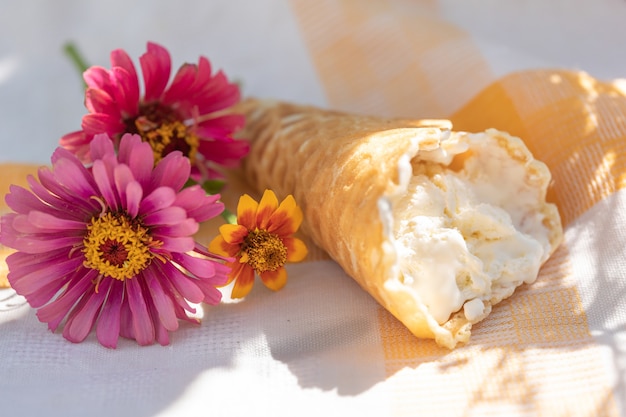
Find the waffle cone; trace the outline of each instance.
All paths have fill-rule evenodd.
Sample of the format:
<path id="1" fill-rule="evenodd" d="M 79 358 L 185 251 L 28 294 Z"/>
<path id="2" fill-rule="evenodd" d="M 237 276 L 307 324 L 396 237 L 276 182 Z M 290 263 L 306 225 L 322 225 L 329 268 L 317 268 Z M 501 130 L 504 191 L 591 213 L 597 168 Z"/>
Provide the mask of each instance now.
<path id="1" fill-rule="evenodd" d="M 251 141 L 251 151 L 242 164 L 243 175 L 258 192 L 273 189 L 280 198 L 292 193 L 304 213 L 303 231 L 371 295 L 418 337 L 435 339 L 438 344 L 450 348 L 468 340 L 472 324 L 486 317 L 494 304 L 511 295 L 517 286 L 535 281 L 539 268 L 555 250 L 563 237 L 557 208 L 544 200 L 551 175 L 544 164 L 534 159 L 521 140 L 496 130 L 473 134 L 452 131 L 449 122 L 368 117 L 279 102 L 248 99 L 236 109 L 247 116 L 247 124 L 241 136 Z M 492 241 L 503 244 L 494 248 Z"/>

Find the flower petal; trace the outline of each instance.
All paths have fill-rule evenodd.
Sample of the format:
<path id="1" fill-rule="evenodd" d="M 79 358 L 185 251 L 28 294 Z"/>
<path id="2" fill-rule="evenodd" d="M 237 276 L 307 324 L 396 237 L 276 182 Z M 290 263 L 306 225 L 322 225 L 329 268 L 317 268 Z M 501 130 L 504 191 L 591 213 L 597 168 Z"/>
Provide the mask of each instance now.
<path id="1" fill-rule="evenodd" d="M 64 211 L 69 206 L 74 205 L 89 213 L 100 208 L 100 205 L 90 198 L 92 195 L 84 196 L 78 195 L 60 184 L 54 174 L 48 168 L 41 168 L 38 172 L 38 177 L 42 187 L 46 189 L 48 194 L 52 194 L 56 196 L 64 202 L 64 204 L 60 206 L 54 206 L 58 211 L 59 213 Z M 92 186 L 95 190 L 97 186 L 91 177 L 89 181 L 93 182 Z M 95 191 L 93 195 L 98 194 Z"/>
<path id="2" fill-rule="evenodd" d="M 96 327 L 96 335 L 98 340 L 103 346 L 111 348 L 116 348 L 120 332 L 120 321 L 121 307 L 124 294 L 123 290 L 124 286 L 122 282 L 110 279 L 111 285 L 106 302 L 104 305 Z"/>
<path id="3" fill-rule="evenodd" d="M 110 61 L 112 67 L 120 67 L 125 69 L 129 74 L 129 75 L 133 76 L 138 89 L 138 79 L 136 70 L 134 65 L 129 55 L 122 49 L 115 49 L 110 54 Z"/>
<path id="4" fill-rule="evenodd" d="M 266 271 L 259 274 L 262 281 L 265 285 L 268 288 L 275 291 L 279 290 L 284 287 L 287 281 L 287 273 L 286 268 L 282 267 L 274 271 Z"/>
<path id="5" fill-rule="evenodd" d="M 151 296 L 152 302 L 158 314 L 158 318 L 165 328 L 170 331 L 176 331 L 179 325 L 175 312 L 173 302 L 166 294 L 157 278 L 155 277 L 151 268 L 147 268 L 144 272 L 147 286 Z"/>
<path id="6" fill-rule="evenodd" d="M 144 224 L 148 226 L 161 225 L 174 225 L 187 219 L 185 210 L 179 207 L 173 206 L 157 211 L 155 211 L 147 215 L 143 218 Z"/>
<path id="7" fill-rule="evenodd" d="M 36 314 L 39 320 L 48 324 L 49 329 L 54 331 L 70 310 L 87 291 L 92 289 L 94 285 L 92 282 L 97 276 L 96 270 L 89 270 L 85 273 L 84 268 L 75 273 L 61 294 L 53 301 L 38 310 Z"/>
<path id="8" fill-rule="evenodd" d="M 115 186 L 116 191 L 120 198 L 121 207 L 126 209 L 127 205 L 127 199 L 126 192 L 127 188 L 130 183 L 135 182 L 134 178 L 130 169 L 127 165 L 123 164 L 119 164 L 114 167 L 113 172 L 113 179 Z"/>
<path id="9" fill-rule="evenodd" d="M 171 252 L 177 252 L 182 253 L 190 251 L 195 247 L 195 243 L 193 237 L 180 237 L 160 236 L 156 236 L 162 243 L 159 249 L 162 251 Z"/>
<path id="10" fill-rule="evenodd" d="M 15 237 L 22 234 L 36 234 L 41 233 L 48 234 L 52 233 L 57 234 L 62 231 L 66 234 L 74 236 L 79 235 L 85 231 L 68 229 L 67 231 L 61 229 L 50 227 L 41 228 L 39 225 L 33 225 L 29 219 L 29 215 L 16 215 L 12 212 L 9 216 L 12 218 L 12 222 L 10 226 L 9 225 L 4 233 L 12 234 Z M 57 217 L 54 216 L 46 214 L 45 215 L 55 218 Z M 42 213 L 34 211 L 30 213 Z M 85 226 L 84 221 L 81 225 Z"/>
<path id="11" fill-rule="evenodd" d="M 40 254 L 31 254 L 24 252 L 13 252 L 5 259 L 10 268 L 10 273 L 16 277 L 20 277 L 40 269 L 50 264 L 59 263 L 69 259 L 70 247 L 62 247 Z M 74 259 L 78 258 L 82 260 L 82 255 L 78 254 L 75 254 Z M 3 225 L 2 235 L 4 235 L 5 230 Z"/>
<path id="12" fill-rule="evenodd" d="M 219 227 L 219 231 L 225 242 L 229 244 L 239 244 L 243 242 L 246 237 L 249 233 L 249 230 L 243 226 L 238 224 L 224 224 Z"/>
<path id="13" fill-rule="evenodd" d="M 51 263 L 42 265 L 37 269 L 25 274 L 19 274 L 23 271 L 18 268 L 11 270 L 13 266 L 12 260 L 8 256 L 7 261 L 10 271 L 8 275 L 13 289 L 20 294 L 27 297 L 31 294 L 35 293 L 45 286 L 56 282 L 58 289 L 62 288 L 74 271 L 76 271 L 82 264 L 82 259 L 78 258 L 68 259 L 64 261 L 56 263 Z"/>
<path id="14" fill-rule="evenodd" d="M 303 260 L 308 254 L 308 250 L 304 242 L 297 238 L 288 237 L 282 239 L 284 244 L 287 249 L 287 262 L 299 262 Z"/>
<path id="15" fill-rule="evenodd" d="M 137 277 L 125 280 L 128 298 L 128 304 L 132 313 L 132 320 L 135 339 L 139 345 L 149 345 L 153 343 L 155 339 L 155 333 L 154 324 L 148 310 L 144 293 L 139 282 L 140 277 Z"/>
<path id="16" fill-rule="evenodd" d="M 94 135 L 104 133 L 110 136 L 114 136 L 118 132 L 123 131 L 125 127 L 116 115 L 114 115 L 103 113 L 91 113 L 83 116 L 81 126 L 83 130 L 89 135 Z"/>
<path id="17" fill-rule="evenodd" d="M 31 254 L 43 254 L 57 249 L 61 247 L 72 247 L 75 245 L 80 245 L 83 239 L 79 236 L 66 236 L 55 234 L 56 235 L 51 234 L 43 236 L 32 235 L 18 236 L 11 242 L 11 248 Z"/>
<path id="18" fill-rule="evenodd" d="M 256 214 L 258 207 L 258 203 L 251 197 L 247 194 L 245 194 L 240 197 L 237 208 L 237 223 L 242 226 L 249 230 L 253 230 L 257 227 L 256 218 Z"/>
<path id="19" fill-rule="evenodd" d="M 119 151 L 119 161 L 129 166 L 135 179 L 144 187 L 148 185 L 154 165 L 154 155 L 149 143 L 141 141 L 140 135 L 124 134 L 120 140 Z"/>
<path id="20" fill-rule="evenodd" d="M 174 205 L 184 208 L 187 212 L 189 217 L 193 218 L 198 222 L 203 222 L 220 214 L 224 209 L 224 204 L 218 201 L 222 197 L 218 194 L 212 195 L 207 195 L 205 191 L 198 185 L 194 185 L 184 188 L 177 196 Z"/>
<path id="21" fill-rule="evenodd" d="M 106 164 L 103 160 L 99 159 L 94 161 L 92 168 L 93 175 L 95 180 L 98 185 L 99 190 L 107 205 L 115 211 L 116 211 L 120 208 L 119 198 L 113 184 L 113 179 L 109 175 Z"/>
<path id="22" fill-rule="evenodd" d="M 182 101 L 186 101 L 190 99 L 192 91 L 191 88 L 193 85 L 196 78 L 197 70 L 197 66 L 193 64 L 185 63 L 177 71 L 168 90 L 163 94 L 162 99 L 163 103 L 167 105 L 177 104 Z"/>
<path id="23" fill-rule="evenodd" d="M 240 249 L 240 245 L 237 244 L 233 245 L 227 243 L 221 235 L 218 235 L 210 242 L 208 250 L 218 255 L 229 257 L 233 257 L 237 254 Z"/>
<path id="24" fill-rule="evenodd" d="M 113 87 L 110 79 L 110 75 L 108 70 L 100 66 L 92 66 L 87 69 L 83 74 L 83 78 L 88 87 L 104 90 L 107 94 L 112 95 L 114 87 Z"/>
<path id="25" fill-rule="evenodd" d="M 302 210 L 296 204 L 295 200 L 292 195 L 288 195 L 281 203 L 279 207 L 273 212 L 268 221 L 267 226 L 267 231 L 282 236 L 287 236 L 296 232 L 302 223 L 303 217 Z"/>
<path id="26" fill-rule="evenodd" d="M 268 227 L 270 217 L 278 207 L 278 200 L 275 194 L 272 190 L 265 190 L 261 199 L 258 206 L 256 216 L 256 224 L 259 229 L 267 230 L 267 225 Z"/>
<path id="27" fill-rule="evenodd" d="M 28 303 L 32 308 L 37 309 L 44 306 L 52 300 L 69 281 L 71 277 L 64 277 L 61 279 L 59 279 L 42 286 L 35 292 L 25 297 Z"/>
<path id="28" fill-rule="evenodd" d="M 59 141 L 60 146 L 66 149 L 77 156 L 81 161 L 90 162 L 91 160 L 89 153 L 89 144 L 91 137 L 81 130 L 77 131 L 71 132 L 62 136 Z"/>
<path id="29" fill-rule="evenodd" d="M 141 186 L 137 181 L 133 181 L 127 185 L 125 192 L 126 200 L 126 211 L 131 218 L 135 218 L 139 212 L 139 208 L 143 195 L 143 190 Z"/>
<path id="30" fill-rule="evenodd" d="M 170 344 L 169 332 L 167 328 L 163 324 L 160 320 L 153 320 L 155 328 L 155 338 L 158 343 L 162 346 L 166 346 Z M 147 299 L 149 312 L 152 317 L 155 318 L 159 317 L 159 312 L 158 314 L 157 308 L 154 304 L 152 299 Z M 173 307 L 174 313 L 176 315 L 175 307 Z"/>
<path id="31" fill-rule="evenodd" d="M 234 140 L 230 138 L 226 138 L 229 140 L 215 140 L 201 139 L 199 144 L 198 151 L 208 160 L 227 167 L 236 167 L 239 163 L 241 158 L 247 155 L 249 151 L 249 143 L 244 140 Z"/>
<path id="32" fill-rule="evenodd" d="M 188 255 L 184 253 L 173 253 L 172 256 L 174 261 L 176 262 L 196 277 L 205 278 L 209 278 L 214 276 L 216 272 L 216 267 L 215 269 L 216 262 L 211 260 Z"/>
<path id="33" fill-rule="evenodd" d="M 44 208 L 42 211 L 52 214 L 57 217 L 77 220 L 81 221 L 90 216 L 95 210 L 95 206 L 100 204 L 91 199 L 88 201 L 82 200 L 77 197 L 68 200 L 57 194 L 52 192 L 31 176 L 27 176 L 27 180 L 32 192 L 37 198 L 46 203 L 39 206 Z M 93 181 L 94 189 L 96 186 L 95 181 Z M 41 173 L 46 172 L 41 170 Z"/>
<path id="34" fill-rule="evenodd" d="M 168 276 L 163 275 L 162 271 L 158 268 L 154 268 L 154 277 L 159 280 L 161 286 L 167 295 L 173 301 L 176 314 L 178 318 L 184 318 L 188 317 L 184 311 L 187 311 L 193 314 L 197 311 L 192 307 L 183 296 L 172 283 L 172 282 Z"/>
<path id="35" fill-rule="evenodd" d="M 122 117 L 115 100 L 104 90 L 96 88 L 87 88 L 85 92 L 85 106 L 89 111 L 91 113 L 103 113 Z"/>
<path id="36" fill-rule="evenodd" d="M 218 305 L 222 298 L 222 293 L 216 288 L 216 284 L 211 280 L 205 279 L 195 279 L 196 283 L 203 292 L 205 296 L 202 302 L 212 305 Z M 225 281 L 226 283 L 226 278 L 219 281 L 221 286 Z"/>
<path id="37" fill-rule="evenodd" d="M 177 151 L 173 151 L 165 156 L 156 166 L 152 174 L 151 185 L 154 189 L 157 186 L 168 186 L 176 191 L 180 191 L 189 178 L 191 168 L 189 159 L 183 156 L 181 152 Z"/>
<path id="38" fill-rule="evenodd" d="M 170 207 L 176 198 L 176 193 L 172 188 L 166 187 L 159 187 L 154 190 L 142 200 L 139 207 L 139 211 L 143 214 L 157 213 L 161 210 L 168 208 L 176 208 L 174 207 Z"/>
<path id="39" fill-rule="evenodd" d="M 113 142 L 109 136 L 105 133 L 101 133 L 95 135 L 90 143 L 90 151 L 92 159 L 102 159 L 108 155 L 115 155 L 115 151 Z"/>
<path id="40" fill-rule="evenodd" d="M 20 186 L 11 184 L 9 187 L 9 192 L 5 197 L 5 202 L 10 208 L 17 213 L 29 214 L 27 213 L 32 210 L 43 211 L 47 211 L 48 207 L 32 193 L 26 189 Z"/>
<path id="41" fill-rule="evenodd" d="M 231 297 L 234 298 L 242 298 L 246 296 L 250 291 L 253 287 L 255 274 L 253 269 L 249 265 L 245 264 L 239 264 L 238 269 L 234 271 L 235 275 L 235 283 L 232 290 Z"/>
<path id="42" fill-rule="evenodd" d="M 90 332 L 93 327 L 98 314 L 106 297 L 110 285 L 110 282 L 102 283 L 102 291 L 85 294 L 78 305 L 74 307 L 67 321 L 63 330 L 63 336 L 67 339 L 75 343 L 82 342 Z"/>
<path id="43" fill-rule="evenodd" d="M 169 79 L 171 71 L 171 60 L 169 52 L 164 48 L 157 44 L 148 42 L 147 47 L 147 52 L 139 58 L 145 85 L 144 101 L 149 102 L 158 99 L 164 91 Z"/>
<path id="44" fill-rule="evenodd" d="M 209 118 L 201 121 L 195 128 L 195 133 L 199 136 L 205 138 L 225 138 L 230 136 L 235 131 L 243 127 L 245 123 L 245 116 L 240 114 L 229 114 Z"/>
<path id="45" fill-rule="evenodd" d="M 187 218 L 181 222 L 175 224 L 169 225 L 160 225 L 152 227 L 151 229 L 153 237 L 158 238 L 158 236 L 181 237 L 188 237 L 194 235 L 199 229 L 199 224 L 195 220 L 191 218 Z"/>
<path id="46" fill-rule="evenodd" d="M 58 184 L 67 189 L 69 193 L 84 199 L 96 195 L 95 184 L 90 173 L 73 155 L 69 154 L 67 158 L 63 157 L 56 160 L 53 164 L 53 174 Z M 61 148 L 58 148 L 55 154 L 60 153 Z"/>
<path id="47" fill-rule="evenodd" d="M 17 213 L 27 215 L 31 211 L 38 211 L 52 215 L 55 211 L 54 207 L 51 207 L 46 204 L 33 193 L 22 187 L 13 184 L 9 186 L 9 193 L 4 198 L 4 200 L 11 209 Z M 54 199 L 49 192 L 45 191 L 46 197 L 51 197 L 51 200 L 55 200 Z"/>
<path id="48" fill-rule="evenodd" d="M 210 61 L 206 57 L 200 56 L 199 61 L 197 67 L 196 88 L 202 89 L 210 82 L 213 76 L 212 73 L 212 67 Z"/>
<path id="49" fill-rule="evenodd" d="M 135 334 L 133 322 L 133 317 L 131 309 L 130 309 L 128 296 L 125 296 L 123 300 L 120 309 L 120 328 L 119 335 L 123 337 L 135 340 Z M 127 291 L 125 283 L 121 283 L 124 287 L 124 293 L 127 294 Z"/>
<path id="50" fill-rule="evenodd" d="M 161 264 L 163 265 L 158 264 L 162 274 L 185 299 L 192 303 L 198 303 L 202 302 L 204 295 L 201 290 L 189 277 L 185 275 L 179 270 L 169 263 Z"/>
<path id="51" fill-rule="evenodd" d="M 40 229 L 40 232 L 47 231 L 55 231 L 80 230 L 85 230 L 86 228 L 85 222 L 78 222 L 80 221 L 62 219 L 47 213 L 34 210 L 28 213 L 28 221 L 30 225 Z"/>
<path id="52" fill-rule="evenodd" d="M 112 80 L 116 87 L 114 96 L 117 105 L 121 112 L 121 117 L 124 118 L 138 113 L 139 93 L 139 88 L 136 74 L 129 73 L 125 68 L 119 67 L 113 67 L 110 72 Z M 114 114 L 116 113 L 106 112 L 109 114 Z"/>
<path id="53" fill-rule="evenodd" d="M 199 72 L 196 86 L 201 87 L 200 93 L 198 93 L 197 103 L 198 109 L 201 114 L 205 114 L 217 111 L 231 106 L 238 102 L 240 98 L 240 91 L 238 85 L 234 83 L 230 83 L 223 72 L 219 71 L 213 76 L 208 79 L 208 75 L 211 69 L 208 60 L 202 56 L 198 65 Z"/>

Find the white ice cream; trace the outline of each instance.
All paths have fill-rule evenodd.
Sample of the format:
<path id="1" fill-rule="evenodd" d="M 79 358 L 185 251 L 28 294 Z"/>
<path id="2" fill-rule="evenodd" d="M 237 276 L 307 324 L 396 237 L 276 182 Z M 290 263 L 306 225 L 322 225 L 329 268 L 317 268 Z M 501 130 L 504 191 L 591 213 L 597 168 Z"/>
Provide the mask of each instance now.
<path id="1" fill-rule="evenodd" d="M 453 313 L 461 310 L 469 322 L 479 321 L 489 313 L 490 306 L 511 295 L 516 287 L 525 282 L 530 283 L 536 279 L 540 267 L 549 255 L 550 246 L 541 215 L 530 209 L 537 202 L 536 190 L 529 184 L 522 166 L 506 163 L 511 157 L 495 146 L 488 152 L 481 148 L 480 158 L 468 158 L 462 170 L 454 171 L 445 167 L 456 153 L 463 153 L 467 147 L 454 146 L 446 156 L 440 151 L 431 155 L 423 154 L 412 163 L 412 175 L 409 181 L 407 192 L 391 198 L 394 243 L 399 262 L 403 284 L 426 308 L 439 325 L 445 323 Z M 464 139 L 471 147 L 488 146 L 479 137 L 470 135 Z"/>

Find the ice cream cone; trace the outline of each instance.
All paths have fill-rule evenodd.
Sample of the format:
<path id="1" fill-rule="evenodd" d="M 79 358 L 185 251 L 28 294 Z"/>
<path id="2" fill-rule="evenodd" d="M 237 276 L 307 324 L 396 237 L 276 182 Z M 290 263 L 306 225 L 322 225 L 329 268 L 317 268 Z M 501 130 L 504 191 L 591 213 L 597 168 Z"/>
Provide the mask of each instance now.
<path id="1" fill-rule="evenodd" d="M 520 284 L 533 282 L 537 277 L 539 269 L 561 242 L 562 230 L 557 208 L 545 200 L 551 177 L 547 166 L 534 158 L 520 139 L 495 130 L 474 134 L 452 131 L 449 122 L 368 117 L 279 102 L 248 99 L 237 108 L 247 116 L 247 124 L 241 136 L 251 141 L 251 151 L 242 166 L 242 173 L 256 190 L 272 189 L 281 197 L 293 194 L 304 213 L 303 231 L 370 294 L 418 337 L 435 339 L 438 344 L 450 348 L 468 340 L 472 324 L 484 319 L 494 305 L 512 294 Z"/>

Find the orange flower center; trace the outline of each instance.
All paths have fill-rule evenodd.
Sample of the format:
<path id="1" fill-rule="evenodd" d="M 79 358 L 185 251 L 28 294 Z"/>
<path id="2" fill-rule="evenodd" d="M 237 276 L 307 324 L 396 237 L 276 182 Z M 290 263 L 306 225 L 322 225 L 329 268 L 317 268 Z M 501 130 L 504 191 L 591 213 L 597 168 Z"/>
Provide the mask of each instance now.
<path id="1" fill-rule="evenodd" d="M 241 257 L 241 261 L 246 263 L 259 273 L 270 271 L 275 271 L 282 267 L 287 262 L 287 249 L 282 240 L 276 235 L 264 230 L 256 230 L 250 232 L 244 240 L 242 247 L 242 253 L 245 255 Z"/>

